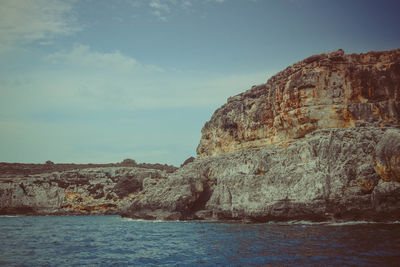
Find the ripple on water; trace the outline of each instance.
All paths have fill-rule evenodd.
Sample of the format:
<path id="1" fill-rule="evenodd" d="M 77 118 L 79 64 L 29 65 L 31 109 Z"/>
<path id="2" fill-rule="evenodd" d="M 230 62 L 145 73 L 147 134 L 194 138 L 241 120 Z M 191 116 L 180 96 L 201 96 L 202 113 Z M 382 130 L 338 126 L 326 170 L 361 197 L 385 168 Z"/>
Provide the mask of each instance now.
<path id="1" fill-rule="evenodd" d="M 147 221 L 126 219 L 115 216 L 88 216 L 8 217 L 0 216 L 0 265 L 27 265 L 34 266 L 41 265 L 60 266 L 83 265 L 173 265 L 177 263 L 184 265 L 251 265 L 331 265 L 390 265 L 400 261 L 400 224 L 373 224 L 365 222 L 330 223 L 313 223 L 302 221 L 283 223 L 257 224 Z"/>

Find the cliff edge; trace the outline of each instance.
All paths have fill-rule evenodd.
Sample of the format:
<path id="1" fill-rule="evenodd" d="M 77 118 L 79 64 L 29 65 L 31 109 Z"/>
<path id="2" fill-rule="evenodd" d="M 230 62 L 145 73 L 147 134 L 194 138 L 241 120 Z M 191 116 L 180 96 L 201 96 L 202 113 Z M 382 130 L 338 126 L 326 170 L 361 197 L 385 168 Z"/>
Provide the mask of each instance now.
<path id="1" fill-rule="evenodd" d="M 202 130 L 202 136 L 197 151 L 198 156 L 202 158 L 207 156 L 233 152 L 249 148 L 262 147 L 269 144 L 278 143 L 287 143 L 303 137 L 307 134 L 319 129 L 355 127 L 358 120 L 373 123 L 378 126 L 391 125 L 398 125 L 400 121 L 400 50 L 345 55 L 343 49 L 331 53 L 312 56 L 287 68 L 270 78 L 265 84 L 254 86 L 248 91 L 229 98 L 227 103 L 215 111 L 210 121 L 206 123 Z"/>

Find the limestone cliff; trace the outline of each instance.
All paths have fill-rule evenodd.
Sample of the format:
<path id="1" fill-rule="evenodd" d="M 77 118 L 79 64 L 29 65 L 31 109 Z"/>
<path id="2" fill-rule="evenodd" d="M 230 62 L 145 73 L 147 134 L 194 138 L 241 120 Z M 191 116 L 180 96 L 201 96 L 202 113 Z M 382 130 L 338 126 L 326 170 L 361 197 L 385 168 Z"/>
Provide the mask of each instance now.
<path id="1" fill-rule="evenodd" d="M 275 220 L 369 220 L 380 221 L 400 219 L 400 185 L 397 173 L 399 166 L 390 164 L 399 160 L 399 150 L 391 152 L 389 148 L 395 141 L 397 150 L 400 146 L 400 129 L 388 127 L 376 127 L 367 125 L 348 129 L 333 129 L 317 130 L 303 138 L 284 146 L 274 144 L 263 147 L 244 150 L 238 152 L 197 159 L 181 168 L 167 178 L 143 190 L 141 198 L 134 199 L 132 206 L 124 212 L 128 216 L 136 218 L 157 219 L 208 219 L 264 221 Z M 394 169 L 382 176 L 376 164 L 378 161 L 381 166 L 390 166 Z"/>
<path id="2" fill-rule="evenodd" d="M 289 67 L 270 78 L 265 84 L 254 86 L 248 91 L 229 98 L 227 103 L 217 110 L 202 130 L 202 137 L 196 152 L 200 158 L 207 156 L 233 152 L 249 148 L 260 147 L 274 143 L 288 143 L 318 129 L 354 127 L 357 120 L 371 122 L 377 125 L 398 125 L 400 121 L 400 49 L 392 51 L 345 55 L 342 49 L 328 54 L 314 55 Z"/>
<path id="3" fill-rule="evenodd" d="M 271 78 L 266 84 L 254 87 L 248 91 L 228 99 L 228 103 L 219 108 L 202 130 L 202 137 L 197 151 L 199 157 L 163 179 L 143 190 L 140 198 L 133 199 L 131 206 L 125 210 L 125 215 L 135 218 L 160 219 L 224 219 L 259 221 L 304 219 L 311 220 L 400 220 L 400 50 L 384 52 L 374 52 L 358 55 L 344 55 L 342 49 L 332 53 L 313 56 L 291 66 Z"/>
<path id="4" fill-rule="evenodd" d="M 24 176 L 4 177 L 0 178 L 0 214 L 30 214 L 37 215 L 60 214 L 119 214 L 124 207 L 130 205 L 132 201 L 143 188 L 166 175 L 165 171 L 156 170 L 133 167 L 109 167 L 107 168 L 95 168 L 64 171 Z"/>

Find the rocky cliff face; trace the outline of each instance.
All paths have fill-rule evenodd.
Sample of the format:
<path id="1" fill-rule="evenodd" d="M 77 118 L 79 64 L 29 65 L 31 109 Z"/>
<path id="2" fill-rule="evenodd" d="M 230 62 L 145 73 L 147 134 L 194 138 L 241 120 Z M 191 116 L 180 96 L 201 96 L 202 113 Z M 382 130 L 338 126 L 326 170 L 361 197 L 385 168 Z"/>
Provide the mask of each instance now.
<path id="1" fill-rule="evenodd" d="M 129 217 L 152 219 L 225 219 L 258 221 L 303 219 L 308 220 L 329 220 L 333 219 L 354 220 L 400 220 L 400 188 L 399 177 L 397 173 L 399 165 L 391 165 L 399 160 L 400 129 L 388 127 L 360 126 L 352 129 L 330 129 L 318 130 L 286 146 L 272 145 L 199 159 L 184 166 L 166 179 L 147 188 L 142 193 L 142 197 L 133 200 L 133 205 L 125 212 Z M 392 150 L 394 141 L 397 148 Z M 390 171 L 381 167 L 391 168 Z"/>
<path id="2" fill-rule="evenodd" d="M 197 151 L 199 157 L 167 177 L 143 190 L 140 198 L 133 199 L 131 206 L 125 210 L 125 215 L 135 218 L 160 219 L 225 219 L 259 221 L 304 219 L 311 220 L 400 220 L 400 50 L 353 55 L 344 55 L 342 50 L 332 53 L 313 56 L 290 67 L 274 76 L 265 84 L 228 99 L 228 103 L 219 108 L 202 130 L 202 137 Z"/>
<path id="3" fill-rule="evenodd" d="M 167 175 L 164 171 L 155 170 L 131 167 L 111 167 L 107 168 L 96 168 L 47 173 L 27 176 L 11 177 L 4 177 L 0 178 L 0 214 L 32 214 L 36 215 L 59 214 L 118 214 L 125 206 L 129 206 L 138 193 L 152 183 Z"/>
<path id="4" fill-rule="evenodd" d="M 345 55 L 342 49 L 332 53 L 312 56 L 287 68 L 269 79 L 266 84 L 255 86 L 243 93 L 229 98 L 227 103 L 217 110 L 202 130 L 202 137 L 196 152 L 200 158 L 208 156 L 238 151 L 249 148 L 260 147 L 275 143 L 288 143 L 318 129 L 354 127 L 357 120 L 361 120 L 383 126 L 393 124 L 398 125 L 400 120 L 400 50 Z"/>

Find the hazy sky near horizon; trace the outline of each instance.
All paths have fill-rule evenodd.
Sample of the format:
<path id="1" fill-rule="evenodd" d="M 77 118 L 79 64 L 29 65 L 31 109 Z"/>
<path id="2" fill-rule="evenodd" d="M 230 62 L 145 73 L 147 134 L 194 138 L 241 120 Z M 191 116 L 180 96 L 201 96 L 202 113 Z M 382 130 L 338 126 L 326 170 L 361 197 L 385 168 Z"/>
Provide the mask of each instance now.
<path id="1" fill-rule="evenodd" d="M 194 155 L 201 136 L 201 128 L 217 108 L 226 102 L 228 97 L 249 89 L 252 85 L 263 83 L 273 74 L 310 55 L 342 49 L 347 53 L 356 53 L 400 48 L 400 1 L 335 0 L 134 0 L 0 0 L 0 161 L 42 163 L 49 159 L 55 162 L 97 163 L 118 162 L 130 157 L 139 162 L 180 164 L 187 158 Z"/>

